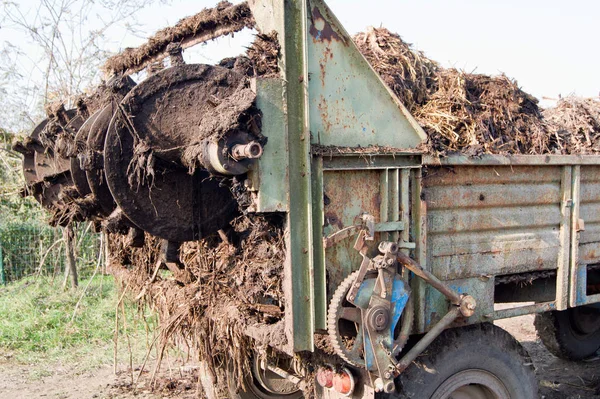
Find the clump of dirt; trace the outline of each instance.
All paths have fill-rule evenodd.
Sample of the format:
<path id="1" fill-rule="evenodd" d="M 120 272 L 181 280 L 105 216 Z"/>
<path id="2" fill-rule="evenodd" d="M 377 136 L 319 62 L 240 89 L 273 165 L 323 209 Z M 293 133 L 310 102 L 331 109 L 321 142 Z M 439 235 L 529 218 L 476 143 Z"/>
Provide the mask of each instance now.
<path id="1" fill-rule="evenodd" d="M 560 99 L 555 107 L 544 110 L 543 113 L 544 118 L 548 124 L 551 135 L 550 140 L 554 141 L 560 152 L 566 154 L 596 154 L 600 153 L 600 98 L 595 99 L 591 98 L 583 98 L 571 96 Z"/>
<path id="2" fill-rule="evenodd" d="M 246 2 L 235 5 L 227 1 L 221 1 L 216 7 L 206 9 L 195 15 L 182 19 L 174 26 L 159 31 L 143 45 L 134 49 L 127 49 L 121 53 L 111 58 L 105 63 L 104 68 L 107 72 L 114 74 L 127 71 L 131 73 L 144 69 L 148 64 L 161 58 L 168 54 L 167 47 L 172 43 L 178 43 L 183 47 L 210 40 L 240 31 L 245 28 L 252 28 L 254 24 L 254 19 Z"/>
<path id="3" fill-rule="evenodd" d="M 285 253 L 283 217 L 277 215 L 267 216 L 248 215 L 239 217 L 231 223 L 231 228 L 217 236 L 183 244 L 180 250 L 181 267 L 190 277 L 190 281 L 185 285 L 167 272 L 159 272 L 161 253 L 159 239 L 147 236 L 144 247 L 136 249 L 126 246 L 125 236 L 111 235 L 109 240 L 112 272 L 125 283 L 138 299 L 143 299 L 155 309 L 160 319 L 159 354 L 172 342 L 178 342 L 198 354 L 199 360 L 207 362 L 210 372 L 215 376 L 221 397 L 228 397 L 227 384 L 232 377 L 241 384 L 248 370 L 253 346 L 245 332 L 250 325 L 276 325 L 282 318 L 285 306 L 282 288 L 283 265 Z"/>

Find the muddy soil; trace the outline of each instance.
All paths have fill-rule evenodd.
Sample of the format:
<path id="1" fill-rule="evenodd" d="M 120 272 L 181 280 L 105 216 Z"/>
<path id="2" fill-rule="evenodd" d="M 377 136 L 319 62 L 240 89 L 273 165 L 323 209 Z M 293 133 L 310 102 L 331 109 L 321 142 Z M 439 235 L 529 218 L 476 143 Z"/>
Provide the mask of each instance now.
<path id="1" fill-rule="evenodd" d="M 131 383 L 131 375 L 123 365 L 116 376 L 111 365 L 89 372 L 79 372 L 76 366 L 54 367 L 43 374 L 33 373 L 27 366 L 14 364 L 10 359 L 0 358 L 0 399 L 58 398 L 63 399 L 150 399 L 173 398 L 188 399 L 197 398 L 197 371 L 193 368 L 173 365 L 162 370 L 155 389 L 150 386 L 150 373 L 146 371 L 136 385 Z M 600 359 L 579 363 L 560 360 L 548 352 L 537 338 L 533 324 L 533 316 L 529 315 L 497 322 L 499 326 L 506 329 L 520 341 L 530 354 L 534 362 L 540 384 L 540 399 L 583 399 L 600 398 Z"/>

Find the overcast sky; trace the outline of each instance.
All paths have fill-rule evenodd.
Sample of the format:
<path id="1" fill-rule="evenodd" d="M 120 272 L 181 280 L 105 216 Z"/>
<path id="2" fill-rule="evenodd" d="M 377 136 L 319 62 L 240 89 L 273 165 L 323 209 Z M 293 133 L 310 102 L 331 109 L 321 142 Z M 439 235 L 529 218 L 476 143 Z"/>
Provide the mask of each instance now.
<path id="1" fill-rule="evenodd" d="M 523 88 L 538 97 L 554 97 L 573 93 L 584 96 L 598 96 L 600 91 L 600 1 L 595 0 L 390 0 L 329 0 L 328 4 L 350 33 L 355 33 L 369 26 L 384 26 L 396 32 L 428 56 L 444 65 L 481 73 L 496 74 L 503 72 L 517 80 Z M 159 4 L 139 12 L 138 20 L 145 23 L 144 32 L 149 35 L 158 29 L 176 23 L 179 19 L 216 4 L 217 0 L 172 0 L 167 4 Z M 246 33 L 214 43 L 195 51 L 192 60 L 202 62 L 216 61 L 224 56 L 237 55 L 252 37 Z M 125 37 L 113 31 L 114 49 L 142 44 L 143 39 L 134 37 Z M 40 0 L 17 0 L 25 8 L 33 8 Z"/>

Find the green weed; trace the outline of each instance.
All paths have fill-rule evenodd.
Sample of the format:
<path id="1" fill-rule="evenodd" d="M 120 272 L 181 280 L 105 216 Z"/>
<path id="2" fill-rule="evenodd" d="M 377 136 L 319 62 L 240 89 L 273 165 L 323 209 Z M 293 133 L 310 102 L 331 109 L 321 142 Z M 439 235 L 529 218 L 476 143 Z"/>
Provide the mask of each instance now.
<path id="1" fill-rule="evenodd" d="M 52 281 L 50 277 L 27 278 L 0 289 L 0 353 L 25 364 L 50 363 L 76 364 L 82 370 L 112 363 L 116 305 L 119 299 L 119 293 L 111 276 L 96 276 L 90 285 L 73 318 L 74 310 L 88 280 L 81 280 L 79 290 L 63 290 L 59 281 Z M 130 354 L 128 348 L 124 325 L 126 325 L 131 344 L 134 361 L 142 358 L 151 337 L 147 337 L 144 316 L 127 301 L 124 303 L 126 316 L 125 320 L 120 312 L 118 363 L 128 363 Z M 154 326 L 155 320 L 149 316 L 150 332 Z"/>

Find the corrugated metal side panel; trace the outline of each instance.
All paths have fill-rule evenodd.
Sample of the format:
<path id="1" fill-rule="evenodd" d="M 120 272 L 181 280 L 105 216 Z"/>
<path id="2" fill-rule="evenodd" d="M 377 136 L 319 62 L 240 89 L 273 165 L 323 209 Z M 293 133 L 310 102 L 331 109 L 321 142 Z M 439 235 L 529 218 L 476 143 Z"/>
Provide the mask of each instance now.
<path id="1" fill-rule="evenodd" d="M 600 166 L 581 166 L 581 175 L 580 218 L 584 220 L 585 224 L 585 231 L 580 231 L 579 242 L 579 260 L 580 264 L 589 264 L 600 263 Z"/>
<path id="2" fill-rule="evenodd" d="M 490 276 L 556 268 L 560 249 L 559 237 L 561 217 L 561 182 L 562 170 L 560 166 L 457 166 L 452 168 L 442 167 L 429 167 L 423 181 L 425 198 L 428 208 L 428 223 L 427 266 L 436 276 L 444 280 L 453 280 L 486 275 Z"/>

